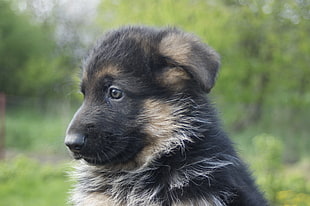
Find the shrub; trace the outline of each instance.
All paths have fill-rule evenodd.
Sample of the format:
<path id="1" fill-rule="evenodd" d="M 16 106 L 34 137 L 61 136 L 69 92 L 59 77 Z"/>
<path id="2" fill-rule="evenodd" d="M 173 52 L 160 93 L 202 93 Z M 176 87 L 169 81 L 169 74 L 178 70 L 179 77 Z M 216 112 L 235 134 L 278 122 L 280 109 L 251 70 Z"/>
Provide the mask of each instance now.
<path id="1" fill-rule="evenodd" d="M 287 172 L 283 163 L 283 152 L 284 146 L 282 142 L 277 138 L 273 136 L 267 134 L 263 134 L 255 137 L 253 140 L 255 151 L 255 157 L 252 163 L 252 167 L 255 172 L 255 176 L 257 176 L 257 181 L 266 195 L 272 205 L 310 206 L 310 187 L 305 177 L 300 174 L 292 174 Z"/>

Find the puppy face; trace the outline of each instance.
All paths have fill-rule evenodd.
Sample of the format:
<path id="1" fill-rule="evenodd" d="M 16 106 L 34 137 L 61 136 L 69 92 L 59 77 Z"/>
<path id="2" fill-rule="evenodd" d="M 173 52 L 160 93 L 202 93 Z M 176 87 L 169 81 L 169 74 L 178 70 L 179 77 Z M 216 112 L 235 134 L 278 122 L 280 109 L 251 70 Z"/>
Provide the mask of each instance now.
<path id="1" fill-rule="evenodd" d="M 126 165 L 132 167 L 144 165 L 164 153 L 168 153 L 178 146 L 182 147 L 187 141 L 192 141 L 189 134 L 194 126 L 192 123 L 195 100 L 205 92 L 209 92 L 214 84 L 219 64 L 219 58 L 217 54 L 195 37 L 175 29 L 165 29 L 159 30 L 143 27 L 127 27 L 107 33 L 97 44 L 85 60 L 81 85 L 81 91 L 84 95 L 83 104 L 74 116 L 68 128 L 65 143 L 76 159 L 83 159 L 93 165 Z"/>

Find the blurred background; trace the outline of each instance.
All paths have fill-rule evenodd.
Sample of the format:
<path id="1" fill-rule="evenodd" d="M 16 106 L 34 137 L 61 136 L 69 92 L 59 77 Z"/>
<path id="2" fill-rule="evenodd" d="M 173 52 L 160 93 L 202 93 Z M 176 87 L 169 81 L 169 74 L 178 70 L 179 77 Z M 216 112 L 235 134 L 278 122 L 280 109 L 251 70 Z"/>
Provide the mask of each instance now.
<path id="1" fill-rule="evenodd" d="M 222 66 L 217 83 L 210 96 L 217 107 L 225 129 L 230 135 L 243 159 L 248 162 L 261 188 L 272 205 L 299 206 L 310 205 L 310 40 L 310 0 L 157 0 L 151 1 L 139 0 L 0 0 L 0 196 L 0 205 L 20 206 L 47 205 L 66 205 L 69 190 L 73 183 L 66 174 L 71 170 L 72 163 L 63 143 L 66 127 L 82 100 L 78 90 L 81 60 L 87 51 L 106 30 L 129 24 L 142 24 L 154 26 L 176 26 L 186 31 L 194 33 L 220 53 L 222 60 Z"/>

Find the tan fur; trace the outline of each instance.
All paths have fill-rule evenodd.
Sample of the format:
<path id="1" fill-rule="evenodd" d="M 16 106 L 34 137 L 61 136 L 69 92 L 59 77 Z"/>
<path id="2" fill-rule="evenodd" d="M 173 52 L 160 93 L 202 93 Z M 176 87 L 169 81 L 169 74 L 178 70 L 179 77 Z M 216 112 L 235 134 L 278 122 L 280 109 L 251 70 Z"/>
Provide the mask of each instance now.
<path id="1" fill-rule="evenodd" d="M 94 76 L 98 79 L 98 78 L 102 78 L 109 75 L 114 77 L 120 74 L 120 69 L 115 66 L 110 65 L 98 70 Z M 88 81 L 88 74 L 87 70 L 84 70 L 83 72 L 82 81 Z M 89 81 L 92 82 L 94 82 L 94 80 Z"/>
<path id="2" fill-rule="evenodd" d="M 191 43 L 186 39 L 189 38 L 184 35 L 179 34 L 175 33 L 171 33 L 169 34 L 163 38 L 159 45 L 159 50 L 162 55 L 172 58 L 172 59 L 181 64 L 187 65 L 189 61 L 189 54 L 191 51 Z"/>
<path id="3" fill-rule="evenodd" d="M 175 105 L 175 104 L 155 99 L 148 99 L 144 102 L 143 107 L 142 114 L 139 115 L 138 120 L 143 127 L 146 135 L 146 141 L 148 144 L 137 155 L 135 159 L 126 163 L 109 165 L 110 164 L 105 165 L 106 168 L 110 168 L 114 170 L 128 170 L 126 171 L 134 170 L 138 168 L 142 168 L 147 165 L 160 154 L 168 152 L 176 146 L 182 144 L 183 140 L 190 140 L 185 136 L 174 134 L 175 131 L 178 131 L 180 126 L 185 126 L 176 123 L 177 119 L 182 118 L 182 115 L 175 111 L 181 111 L 180 105 Z"/>
<path id="4" fill-rule="evenodd" d="M 152 99 L 147 99 L 144 104 L 144 108 L 139 120 L 144 126 L 144 131 L 147 136 L 147 141 L 149 144 L 137 155 L 136 161 L 139 165 L 143 164 L 148 165 L 149 162 L 161 154 L 170 152 L 170 150 L 179 145 L 182 145 L 184 140 L 188 140 L 189 142 L 188 136 L 176 134 L 176 131 L 178 131 L 180 126 L 177 122 L 183 115 L 177 112 L 182 110 L 178 105 L 172 104 L 168 102 L 164 102 L 160 100 Z"/>
<path id="5" fill-rule="evenodd" d="M 214 200 L 209 201 L 204 199 L 198 200 L 189 201 L 185 202 L 181 202 L 173 204 L 172 206 L 223 206 L 225 205 L 220 202 L 220 201 L 215 198 Z"/>
<path id="6" fill-rule="evenodd" d="M 88 74 L 86 69 L 84 69 L 81 79 L 81 82 L 83 82 L 87 81 L 88 77 L 87 79 Z"/>
<path id="7" fill-rule="evenodd" d="M 99 70 L 98 71 L 95 76 L 98 78 L 101 78 L 107 76 L 112 76 L 114 77 L 120 74 L 120 72 L 119 68 L 115 67 L 117 66 L 110 66 L 112 65 L 105 67 Z"/>
<path id="8" fill-rule="evenodd" d="M 90 194 L 84 197 L 83 202 L 81 202 L 76 206 L 126 206 L 124 205 L 120 205 L 119 203 L 115 203 L 110 197 L 102 193 L 94 192 L 95 193 L 90 193 Z M 220 201 L 215 198 L 213 200 L 209 201 L 204 199 L 185 202 L 174 203 L 172 206 L 221 206 L 223 205 Z M 150 205 L 148 206 L 159 206 L 159 205 L 155 203 Z"/>
<path id="9" fill-rule="evenodd" d="M 128 38 L 131 38 L 135 40 L 137 43 L 138 41 L 141 47 L 144 51 L 146 53 L 150 53 L 150 48 L 151 50 L 150 44 L 151 43 L 147 40 L 140 37 L 144 35 L 140 33 L 136 33 L 128 36 L 130 37 Z"/>
<path id="10" fill-rule="evenodd" d="M 92 193 L 84 199 L 83 202 L 80 203 L 76 206 L 127 206 L 125 205 L 121 205 L 118 203 L 116 203 L 111 199 L 103 194 L 97 193 Z M 183 202 L 175 203 L 171 206 L 223 206 L 223 204 L 211 201 L 211 202 L 203 199 L 202 200 L 198 200 L 187 202 Z M 147 206 L 161 206 L 158 204 L 154 203 L 150 205 Z M 149 197 L 144 197 L 147 198 Z"/>
<path id="11" fill-rule="evenodd" d="M 94 193 L 90 193 L 87 195 L 81 194 L 85 197 L 82 200 L 82 202 L 80 202 L 75 206 L 114 206 L 115 204 L 112 199 L 108 196 L 102 193 L 96 192 L 92 192 Z M 80 197 L 79 199 L 81 199 Z"/>
<path id="12" fill-rule="evenodd" d="M 149 144 L 137 155 L 136 161 L 140 164 L 147 164 L 150 160 L 154 158 L 154 154 L 160 150 L 161 144 L 167 140 L 172 136 L 174 121 L 172 114 L 172 110 L 171 106 L 163 102 L 157 100 L 147 99 L 144 104 L 143 114 L 139 116 L 141 123 L 145 125 L 144 127 L 144 131 L 147 135 L 147 141 Z"/>
<path id="13" fill-rule="evenodd" d="M 164 72 L 160 74 L 160 75 L 157 79 L 160 84 L 175 91 L 179 91 L 183 89 L 185 85 L 185 81 L 190 79 L 189 75 L 181 68 L 177 67 L 172 67 L 174 68 L 166 68 Z"/>
<path id="14" fill-rule="evenodd" d="M 170 33 L 162 39 L 159 45 L 159 52 L 164 56 L 168 57 L 178 64 L 184 66 L 188 66 L 188 71 L 193 77 L 202 87 L 208 93 L 212 87 L 213 87 L 220 60 L 219 55 L 213 50 L 205 45 L 202 44 L 200 40 L 196 37 L 190 34 L 178 33 Z M 201 49 L 197 52 L 196 47 Z"/>
<path id="15" fill-rule="evenodd" d="M 146 133 L 151 135 L 152 137 L 152 141 L 156 141 L 157 142 L 163 140 L 163 138 L 168 138 L 172 135 L 171 132 L 172 132 L 174 128 L 174 121 L 175 117 L 173 115 L 173 107 L 167 103 L 163 102 L 159 100 L 151 99 L 147 99 L 144 104 L 143 115 L 148 118 L 147 119 L 147 124 L 145 128 Z"/>

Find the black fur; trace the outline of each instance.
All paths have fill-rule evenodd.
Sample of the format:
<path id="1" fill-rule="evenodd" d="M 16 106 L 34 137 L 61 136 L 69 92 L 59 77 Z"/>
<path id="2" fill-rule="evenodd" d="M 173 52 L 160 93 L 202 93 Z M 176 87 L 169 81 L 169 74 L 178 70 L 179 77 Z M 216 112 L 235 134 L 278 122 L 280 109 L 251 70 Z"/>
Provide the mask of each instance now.
<path id="1" fill-rule="evenodd" d="M 76 159 L 81 159 L 81 165 L 77 167 L 76 177 L 78 182 L 73 192 L 72 201 L 74 205 L 159 205 L 164 206 L 177 205 L 254 206 L 263 206 L 268 204 L 257 188 L 247 169 L 234 150 L 232 144 L 220 126 L 216 113 L 206 96 L 213 86 L 219 65 L 219 57 L 215 52 L 196 37 L 173 28 L 157 29 L 145 27 L 124 27 L 107 33 L 98 43 L 85 60 L 81 89 L 85 97 L 83 104 L 74 117 L 68 128 L 65 142 Z"/>

